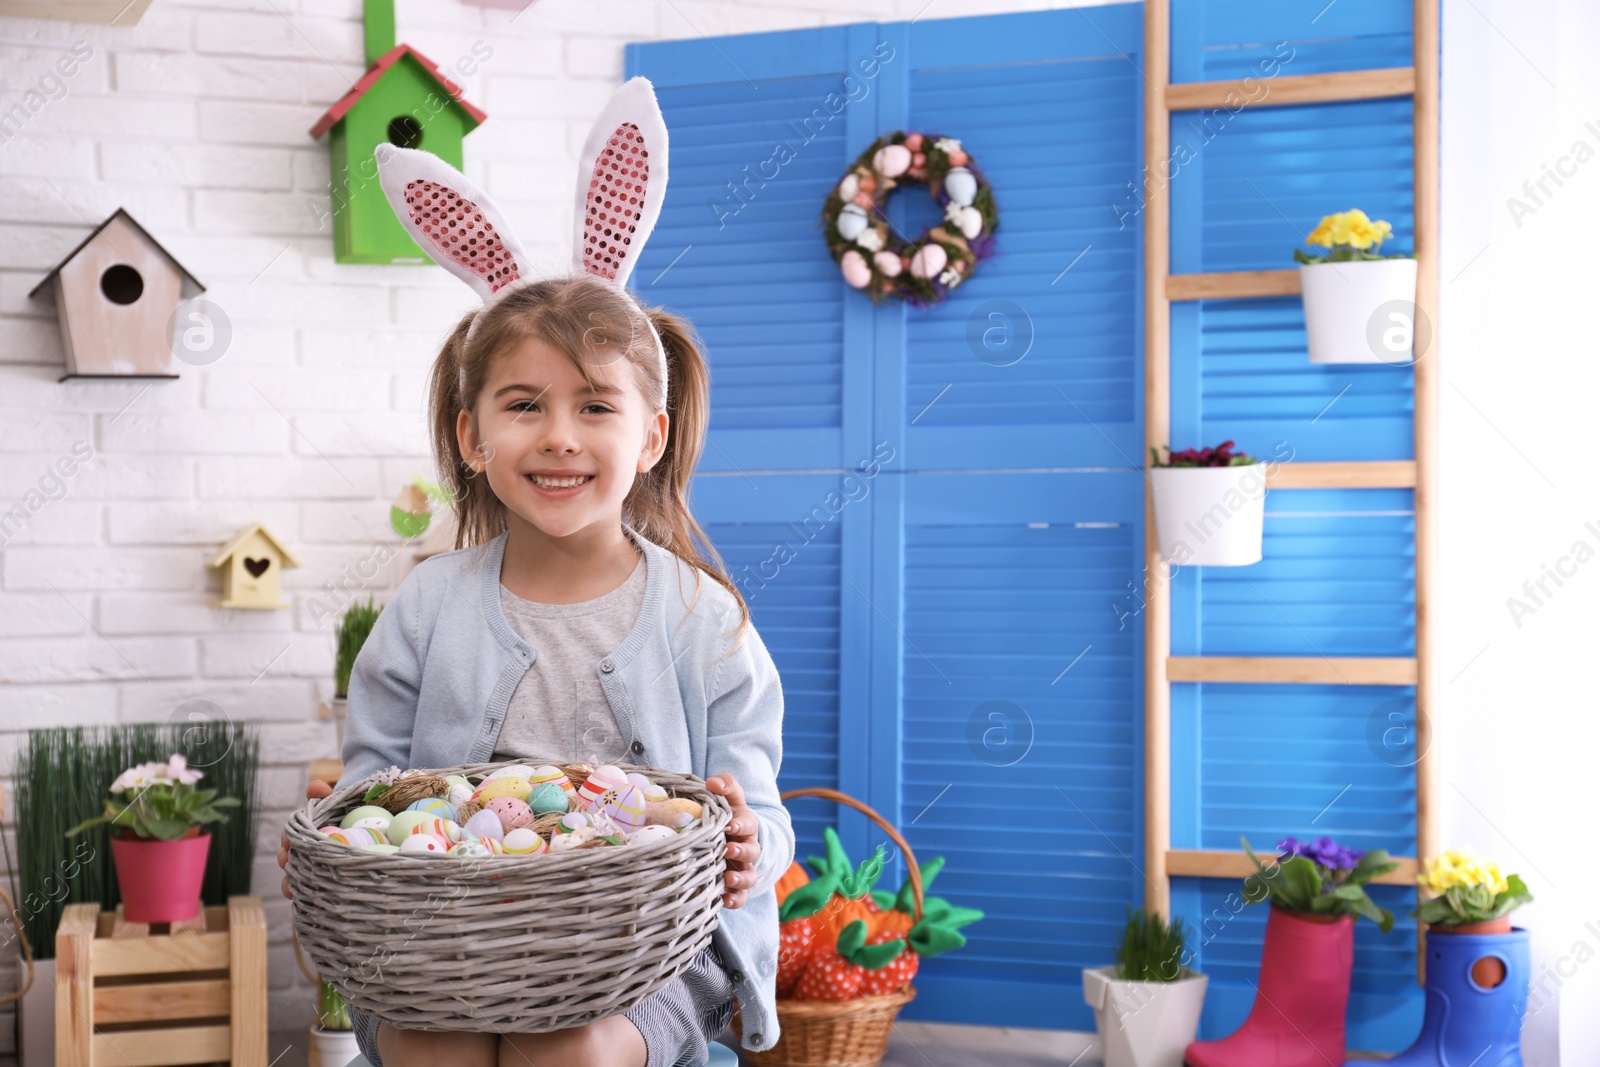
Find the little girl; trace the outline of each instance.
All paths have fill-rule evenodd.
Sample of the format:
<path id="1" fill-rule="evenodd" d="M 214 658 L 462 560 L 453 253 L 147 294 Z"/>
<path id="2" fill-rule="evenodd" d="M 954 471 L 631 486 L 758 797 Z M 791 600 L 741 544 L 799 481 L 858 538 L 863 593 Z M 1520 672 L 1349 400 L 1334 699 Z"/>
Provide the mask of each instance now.
<path id="1" fill-rule="evenodd" d="M 747 1049 L 769 1048 L 779 1036 L 774 1003 L 778 929 L 773 885 L 794 859 L 794 835 L 775 783 L 781 757 L 782 693 L 778 674 L 741 597 L 720 566 L 698 556 L 691 535 L 710 543 L 684 503 L 707 423 L 709 378 L 703 357 L 684 321 L 658 308 L 642 310 L 624 290 L 582 274 L 528 284 L 459 322 L 437 359 L 429 401 L 437 463 L 458 503 L 458 549 L 421 562 L 388 602 L 354 664 L 341 788 L 389 766 L 437 768 L 495 760 L 645 764 L 701 776 L 732 805 L 723 911 L 712 944 L 668 985 L 626 1012 L 579 1028 L 537 1035 L 405 1031 L 352 1010 L 358 1042 L 373 1066 L 573 1063 L 599 1067 L 665 1067 L 706 1063 L 709 1044 L 729 1025 L 737 993 Z"/>

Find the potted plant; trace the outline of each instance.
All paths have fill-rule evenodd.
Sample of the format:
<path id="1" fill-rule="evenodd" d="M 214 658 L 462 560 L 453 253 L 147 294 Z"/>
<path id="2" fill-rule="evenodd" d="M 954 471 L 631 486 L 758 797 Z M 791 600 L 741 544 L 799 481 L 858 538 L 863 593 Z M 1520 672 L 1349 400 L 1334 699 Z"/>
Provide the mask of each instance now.
<path id="1" fill-rule="evenodd" d="M 185 757 L 175 753 L 168 761 L 139 764 L 125 770 L 111 784 L 102 815 L 84 820 L 65 834 L 70 838 L 93 826 L 109 824 L 117 831 L 110 840 L 126 921 L 138 923 L 176 922 L 198 915 L 211 837 L 201 829 L 203 825 L 227 821 L 220 808 L 240 806 L 237 798 L 216 796 L 217 790 L 195 788 L 203 772 L 189 768 Z"/>
<path id="2" fill-rule="evenodd" d="M 1394 915 L 1371 900 L 1364 887 L 1374 878 L 1397 868 L 1382 849 L 1363 852 L 1341 846 L 1326 836 L 1310 843 L 1287 838 L 1278 844 L 1279 855 L 1268 867 L 1240 839 L 1257 872 L 1245 879 L 1244 896 L 1247 903 L 1271 902 L 1255 1000 L 1244 1025 L 1222 1040 L 1193 1042 L 1184 1052 L 1187 1067 L 1298 1067 L 1304 1063 L 1345 1063 L 1345 1017 L 1352 971 L 1355 918 L 1369 917 L 1386 933 L 1393 927 Z"/>
<path id="3" fill-rule="evenodd" d="M 1114 966 L 1083 970 L 1082 978 L 1085 1001 L 1093 1008 L 1101 1041 L 1104 1067 L 1182 1067 L 1184 1050 L 1195 1039 L 1208 979 L 1183 965 L 1185 930 L 1181 919 L 1170 924 L 1158 913 L 1130 911 Z"/>
<path id="4" fill-rule="evenodd" d="M 310 1029 L 310 1040 L 308 1054 L 308 1067 L 344 1067 L 361 1054 L 353 1031 L 348 1005 L 343 996 L 332 985 L 319 979 L 318 1020 Z"/>
<path id="5" fill-rule="evenodd" d="M 1370 219 L 1358 209 L 1326 216 L 1308 236 L 1305 243 L 1321 251 L 1295 250 L 1294 257 L 1299 266 L 1310 362 L 1315 363 L 1350 363 L 1406 365 L 1412 363 L 1417 267 L 1415 257 L 1405 253 L 1381 253 L 1381 244 L 1393 234 L 1389 222 Z"/>
<path id="6" fill-rule="evenodd" d="M 344 741 L 349 680 L 357 655 L 371 632 L 381 610 L 369 596 L 365 603 L 352 603 L 336 626 L 335 691 L 331 706 L 336 732 L 336 742 L 341 753 Z"/>
<path id="7" fill-rule="evenodd" d="M 1531 965 L 1528 930 L 1512 927 L 1510 912 L 1534 899 L 1517 874 L 1503 875 L 1495 863 L 1484 863 L 1465 851 L 1450 850 L 1428 861 L 1417 883 L 1431 895 L 1410 914 L 1427 925 L 1425 971 L 1426 1009 L 1420 1038 L 1395 1062 L 1520 1064 L 1520 1031 L 1528 1000 Z"/>
<path id="8" fill-rule="evenodd" d="M 1151 481 L 1158 535 L 1163 559 L 1178 565 L 1241 566 L 1261 561 L 1266 481 L 1263 466 L 1252 456 L 1234 451 L 1231 439 L 1213 448 L 1187 449 L 1162 456 L 1160 449 L 1152 448 Z"/>

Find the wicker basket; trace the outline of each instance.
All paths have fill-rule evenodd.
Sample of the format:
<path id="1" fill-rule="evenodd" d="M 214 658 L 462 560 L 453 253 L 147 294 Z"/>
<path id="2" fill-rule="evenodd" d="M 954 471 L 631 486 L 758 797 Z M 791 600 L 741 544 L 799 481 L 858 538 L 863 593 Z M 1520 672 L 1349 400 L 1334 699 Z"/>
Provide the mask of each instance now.
<path id="1" fill-rule="evenodd" d="M 401 1028 L 441 1031 L 543 1032 L 574 1027 L 625 1011 L 674 979 L 713 938 L 725 889 L 726 835 L 731 806 L 696 777 L 644 766 L 616 764 L 624 772 L 639 771 L 673 795 L 703 804 L 700 823 L 650 847 L 595 847 L 529 856 L 466 857 L 376 854 L 329 841 L 318 830 L 360 804 L 369 783 L 352 784 L 292 815 L 286 828 L 291 845 L 287 869 L 296 933 L 318 972 L 357 1008 Z M 436 774 L 462 774 L 474 781 L 509 761 L 436 770 Z"/>
<path id="2" fill-rule="evenodd" d="M 875 1067 L 882 1062 L 897 1013 L 917 995 L 914 986 L 909 985 L 890 994 L 837 1001 L 807 1001 L 781 997 L 775 1001 L 781 1035 L 774 1046 L 758 1053 L 742 1048 L 741 1055 L 756 1067 Z M 923 914 L 923 891 L 920 872 L 914 853 L 901 834 L 871 807 L 843 793 L 828 788 L 808 788 L 783 792 L 780 799 L 815 797 L 832 800 L 862 812 L 884 830 L 904 854 L 914 899 L 914 921 L 920 921 Z M 736 1003 L 733 1032 L 743 1032 Z"/>

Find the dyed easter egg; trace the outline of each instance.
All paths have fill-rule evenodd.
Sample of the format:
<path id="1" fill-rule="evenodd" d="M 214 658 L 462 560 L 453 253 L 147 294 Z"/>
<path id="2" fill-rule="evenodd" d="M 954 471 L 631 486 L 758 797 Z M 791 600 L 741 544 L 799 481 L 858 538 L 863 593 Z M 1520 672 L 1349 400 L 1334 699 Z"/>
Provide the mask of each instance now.
<path id="1" fill-rule="evenodd" d="M 962 207 L 957 224 L 963 236 L 969 239 L 976 238 L 981 231 L 984 223 L 982 215 L 975 207 Z"/>
<path id="2" fill-rule="evenodd" d="M 500 796 L 489 801 L 485 807 L 486 811 L 491 812 L 498 817 L 504 831 L 508 831 L 528 825 L 534 817 L 533 812 L 523 800 L 509 796 Z"/>
<path id="3" fill-rule="evenodd" d="M 942 246 L 936 243 L 930 243 L 921 247 L 913 254 L 910 266 L 911 273 L 917 277 L 926 279 L 935 277 L 943 271 L 948 262 L 948 254 Z"/>
<path id="4" fill-rule="evenodd" d="M 871 269 L 864 258 L 858 251 L 851 249 L 842 255 L 839 262 L 839 266 L 843 279 L 853 288 L 864 288 L 871 279 Z"/>
<path id="5" fill-rule="evenodd" d="M 882 147 L 873 156 L 873 167 L 880 174 L 886 177 L 896 177 L 906 172 L 912 164 L 912 152 L 902 144 L 890 144 Z"/>
<path id="6" fill-rule="evenodd" d="M 646 845 L 660 841 L 674 839 L 677 835 L 677 831 L 666 826 L 655 824 L 641 827 L 629 834 L 627 839 L 629 844 L 640 845 Z"/>
<path id="7" fill-rule="evenodd" d="M 540 785 L 549 783 L 557 785 L 569 797 L 576 798 L 577 791 L 569 776 L 559 768 L 548 764 L 534 769 L 533 773 L 528 778 L 531 787 L 535 789 Z"/>
<path id="8" fill-rule="evenodd" d="M 457 809 L 470 802 L 475 792 L 474 787 L 464 782 L 451 784 L 446 799 L 452 807 Z"/>
<path id="9" fill-rule="evenodd" d="M 374 853 L 390 855 L 399 853 L 400 849 L 396 846 L 386 842 L 363 846 L 362 850 Z"/>
<path id="10" fill-rule="evenodd" d="M 574 811 L 562 816 L 558 822 L 555 829 L 557 833 L 566 834 L 590 824 L 590 817 L 586 812 Z"/>
<path id="11" fill-rule="evenodd" d="M 858 193 L 862 191 L 859 176 L 853 172 L 844 176 L 837 188 L 838 194 L 843 201 L 850 202 L 854 200 Z"/>
<path id="12" fill-rule="evenodd" d="M 553 812 L 566 812 L 569 806 L 568 795 L 555 783 L 546 783 L 535 787 L 530 794 L 528 800 L 529 807 L 537 814 Z"/>
<path id="13" fill-rule="evenodd" d="M 432 834 L 426 833 L 416 833 L 407 837 L 398 848 L 399 854 L 443 854 L 447 853 L 449 846 L 448 842 Z"/>
<path id="14" fill-rule="evenodd" d="M 904 268 L 901 258 L 896 252 L 884 250 L 874 254 L 873 261 L 878 271 L 886 277 L 892 278 L 898 276 Z"/>
<path id="15" fill-rule="evenodd" d="M 647 806 L 643 791 L 630 781 L 620 787 L 610 791 L 597 803 L 596 811 L 610 818 L 618 828 L 625 832 L 632 832 L 646 824 Z"/>
<path id="16" fill-rule="evenodd" d="M 453 806 L 445 800 L 434 798 L 425 798 L 413 802 L 404 810 L 425 812 L 437 818 L 455 820 L 456 812 Z"/>
<path id="17" fill-rule="evenodd" d="M 865 209 L 855 203 L 847 203 L 842 207 L 835 224 L 840 236 L 848 241 L 853 241 L 868 228 L 870 222 Z"/>
<path id="18" fill-rule="evenodd" d="M 510 830 L 506 835 L 502 844 L 506 854 L 519 855 L 541 854 L 550 850 L 550 846 L 541 835 L 526 827 Z"/>
<path id="19" fill-rule="evenodd" d="M 702 809 L 700 803 L 688 798 L 672 798 L 667 800 L 655 802 L 648 805 L 646 822 L 670 826 L 679 826 L 678 816 L 687 812 L 692 822 L 700 817 Z"/>
<path id="20" fill-rule="evenodd" d="M 474 796 L 477 801 L 485 806 L 495 799 L 507 797 L 526 802 L 532 787 L 526 778 L 518 777 L 502 777 L 485 781 Z"/>
<path id="21" fill-rule="evenodd" d="M 346 828 L 357 825 L 364 825 L 363 820 L 370 819 L 382 819 L 385 825 L 394 817 L 390 812 L 383 808 L 372 805 L 366 805 L 355 808 L 345 815 L 341 821 L 340 826 Z"/>
<path id="22" fill-rule="evenodd" d="M 447 784 L 453 787 L 458 785 L 466 787 L 470 790 L 474 788 L 469 780 L 465 777 L 461 775 L 445 775 L 443 777 Z"/>
<path id="23" fill-rule="evenodd" d="M 490 850 L 482 843 L 476 839 L 468 838 L 449 846 L 448 854 L 452 856 L 479 857 L 485 857 L 491 855 Z"/>
<path id="24" fill-rule="evenodd" d="M 510 777 L 528 779 L 535 769 L 527 765 L 516 764 L 497 769 L 485 776 L 485 781 Z"/>
<path id="25" fill-rule="evenodd" d="M 414 811 L 403 811 L 392 818 L 387 833 L 387 838 L 391 844 L 399 845 L 410 835 L 415 827 L 434 818 L 426 812 Z"/>
<path id="26" fill-rule="evenodd" d="M 480 839 L 484 838 L 499 839 L 504 836 L 505 830 L 498 815 L 492 810 L 484 809 L 473 815 L 464 826 L 464 831 Z"/>
<path id="27" fill-rule="evenodd" d="M 408 836 L 415 836 L 419 834 L 430 834 L 451 843 L 459 841 L 461 837 L 461 827 L 452 820 L 435 818 L 424 821 L 417 825 Z"/>
<path id="28" fill-rule="evenodd" d="M 325 832 L 328 839 L 337 843 L 357 847 L 363 847 L 367 845 L 384 842 L 385 838 L 381 831 L 363 827 L 352 827 L 348 828 L 333 828 Z"/>
<path id="29" fill-rule="evenodd" d="M 967 167 L 956 166 L 949 169 L 944 177 L 943 184 L 944 190 L 952 202 L 965 206 L 972 204 L 977 191 L 977 179 Z"/>
<path id="30" fill-rule="evenodd" d="M 506 851 L 500 839 L 491 837 L 484 837 L 478 839 L 488 850 L 492 855 L 503 855 Z"/>
<path id="31" fill-rule="evenodd" d="M 627 784 L 622 771 L 614 765 L 606 764 L 595 769 L 578 790 L 578 798 L 583 810 L 590 810 L 603 794 L 608 790 Z"/>

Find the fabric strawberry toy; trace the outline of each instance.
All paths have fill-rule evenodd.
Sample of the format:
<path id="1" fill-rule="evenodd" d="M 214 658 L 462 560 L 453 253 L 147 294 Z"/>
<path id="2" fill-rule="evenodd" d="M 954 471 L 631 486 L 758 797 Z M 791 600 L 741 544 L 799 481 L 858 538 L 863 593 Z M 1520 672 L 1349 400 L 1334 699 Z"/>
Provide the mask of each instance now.
<path id="1" fill-rule="evenodd" d="M 855 919 L 846 925 L 833 945 L 820 944 L 815 948 L 794 992 L 795 999 L 814 1001 L 836 1001 L 852 999 L 864 995 L 863 990 L 870 975 L 889 968 L 893 961 L 907 950 L 905 941 L 899 938 L 885 939 L 887 935 L 879 934 L 870 944 L 866 919 Z"/>
<path id="2" fill-rule="evenodd" d="M 833 897 L 837 877 L 825 875 L 816 880 L 803 883 L 788 891 L 779 909 L 780 942 L 776 983 L 776 995 L 782 997 L 791 995 L 811 958 L 817 941 L 818 918 Z"/>
<path id="3" fill-rule="evenodd" d="M 936 857 L 919 866 L 924 896 L 923 918 L 914 922 L 914 895 L 909 877 L 894 896 L 884 892 L 872 893 L 879 914 L 868 941 L 884 943 L 903 937 L 908 947 L 882 968 L 869 970 L 862 980 L 860 996 L 888 994 L 902 988 L 915 977 L 921 960 L 965 945 L 968 939 L 958 930 L 984 917 L 982 910 L 955 907 L 942 897 L 926 896 L 927 890 L 946 862 L 943 857 Z"/>

